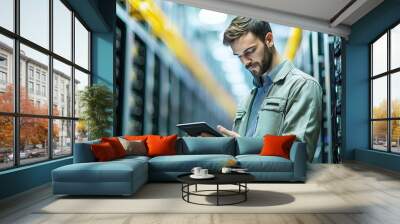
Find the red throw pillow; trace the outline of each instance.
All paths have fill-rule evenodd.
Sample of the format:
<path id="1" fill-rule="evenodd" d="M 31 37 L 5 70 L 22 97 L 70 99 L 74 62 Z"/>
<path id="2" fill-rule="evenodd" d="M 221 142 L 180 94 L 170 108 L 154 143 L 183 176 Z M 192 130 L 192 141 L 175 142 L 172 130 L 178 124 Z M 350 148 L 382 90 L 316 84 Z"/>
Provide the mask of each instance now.
<path id="1" fill-rule="evenodd" d="M 138 140 L 142 141 L 146 141 L 147 137 L 148 137 L 147 135 L 141 136 L 129 136 L 127 135 L 123 137 L 125 138 L 125 139 L 130 141 L 134 141 Z"/>
<path id="2" fill-rule="evenodd" d="M 94 144 L 91 145 L 91 149 L 97 161 L 107 161 L 112 160 L 117 158 L 117 157 L 114 150 L 112 146 L 109 142 L 102 142 L 104 143 Z"/>
<path id="3" fill-rule="evenodd" d="M 170 155 L 176 155 L 176 144 L 177 136 L 176 134 L 174 135 L 166 136 L 150 135 L 148 136 L 146 141 L 148 149 L 148 156 L 155 157 L 153 156 Z"/>
<path id="4" fill-rule="evenodd" d="M 103 137 L 101 140 L 101 142 L 106 142 L 110 143 L 115 152 L 115 153 L 118 158 L 125 157 L 126 155 L 126 151 L 123 147 L 123 146 L 120 142 L 117 137 Z"/>
<path id="5" fill-rule="evenodd" d="M 283 157 L 287 159 L 290 159 L 290 149 L 292 145 L 296 138 L 296 136 L 294 135 L 281 136 L 265 135 L 264 138 L 264 142 L 263 147 L 260 153 L 260 155 L 265 156 L 278 156 Z"/>

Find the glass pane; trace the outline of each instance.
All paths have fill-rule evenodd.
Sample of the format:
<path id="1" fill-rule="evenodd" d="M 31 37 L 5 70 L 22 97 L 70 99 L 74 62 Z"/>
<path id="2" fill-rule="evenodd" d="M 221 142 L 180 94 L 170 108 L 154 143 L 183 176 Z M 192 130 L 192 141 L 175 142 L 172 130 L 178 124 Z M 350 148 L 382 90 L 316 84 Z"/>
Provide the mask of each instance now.
<path id="1" fill-rule="evenodd" d="M 374 43 L 373 44 L 372 48 L 373 48 L 372 56 L 373 76 L 380 74 L 387 71 L 387 34 L 385 34 Z"/>
<path id="2" fill-rule="evenodd" d="M 53 51 L 71 61 L 71 57 L 72 41 L 71 43 L 72 35 L 72 23 L 71 25 L 72 12 L 59 0 L 53 0 L 53 18 L 54 16 L 53 25 Z"/>
<path id="3" fill-rule="evenodd" d="M 14 84 L 13 61 L 13 40 L 2 35 L 0 35 L 0 112 L 14 112 Z"/>
<path id="4" fill-rule="evenodd" d="M 400 72 L 396 73 L 391 75 L 391 116 L 400 118 L 400 92 L 399 88 L 400 84 Z"/>
<path id="5" fill-rule="evenodd" d="M 395 120 L 391 121 L 391 151 L 393 152 L 400 153 L 400 120 Z"/>
<path id="6" fill-rule="evenodd" d="M 391 30 L 391 69 L 394 69 L 400 67 L 400 24 Z"/>
<path id="7" fill-rule="evenodd" d="M 47 49 L 49 45 L 49 0 L 34 0 L 36 1 L 28 0 L 20 0 L 20 32 L 22 36 L 31 41 Z"/>
<path id="8" fill-rule="evenodd" d="M 49 102 L 48 83 L 48 56 L 21 44 L 20 71 L 20 80 L 21 84 L 20 93 L 20 107 L 21 113 L 30 114 L 34 114 L 47 115 L 48 113 Z"/>
<path id="9" fill-rule="evenodd" d="M 84 90 L 87 85 L 88 87 L 89 83 L 89 75 L 80 71 L 81 70 L 75 69 L 75 117 L 80 117 L 81 111 L 81 109 L 79 105 L 80 101 L 80 92 Z"/>
<path id="10" fill-rule="evenodd" d="M 87 141 L 88 139 L 88 129 L 85 121 L 83 120 L 79 120 L 75 122 L 75 143 Z"/>
<path id="11" fill-rule="evenodd" d="M 372 92 L 373 100 L 372 98 L 373 104 L 373 114 L 372 118 L 387 118 L 387 77 L 385 76 L 380 78 L 372 80 L 373 88 L 373 94 Z"/>
<path id="12" fill-rule="evenodd" d="M 52 134 L 53 140 L 53 157 L 59 157 L 69 155 L 73 154 L 72 153 L 72 121 L 70 120 L 53 120 L 53 136 Z"/>
<path id="13" fill-rule="evenodd" d="M 20 164 L 25 164 L 37 162 L 43 160 L 49 159 L 48 146 L 48 119 L 40 118 L 21 117 L 20 120 Z"/>
<path id="14" fill-rule="evenodd" d="M 12 167 L 14 163 L 13 148 L 13 128 L 14 130 L 13 123 L 13 118 L 9 116 L 0 116 L 0 166 L 0 170 L 3 169 L 7 168 Z"/>
<path id="15" fill-rule="evenodd" d="M 373 145 L 373 149 L 385 151 L 387 151 L 387 121 L 373 121 L 372 124 L 372 133 Z"/>
<path id="16" fill-rule="evenodd" d="M 53 92 L 52 90 L 53 96 L 53 115 L 67 117 L 72 117 L 72 74 L 71 76 L 72 71 L 71 66 L 65 64 L 59 61 L 54 59 L 53 62 Z"/>
<path id="17" fill-rule="evenodd" d="M 75 17 L 75 63 L 79 65 L 84 68 L 89 70 L 89 33 L 79 20 Z"/>
<path id="18" fill-rule="evenodd" d="M 13 29 L 14 23 L 13 24 L 14 11 L 13 0 L 1 0 L 0 3 L 0 26 L 7 29 L 11 31 L 14 31 L 14 27 Z"/>

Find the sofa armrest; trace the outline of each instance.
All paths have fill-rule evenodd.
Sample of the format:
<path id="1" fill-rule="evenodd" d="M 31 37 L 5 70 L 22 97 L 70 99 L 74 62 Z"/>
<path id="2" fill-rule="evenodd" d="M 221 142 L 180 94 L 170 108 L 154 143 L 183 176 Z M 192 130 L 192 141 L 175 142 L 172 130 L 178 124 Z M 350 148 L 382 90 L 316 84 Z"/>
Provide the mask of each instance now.
<path id="1" fill-rule="evenodd" d="M 305 181 L 306 179 L 307 156 L 306 148 L 306 144 L 301 142 L 295 141 L 292 145 L 290 152 L 290 159 L 293 163 L 293 175 L 294 181 Z"/>
<path id="2" fill-rule="evenodd" d="M 91 145 L 94 144 L 100 143 L 100 141 L 98 140 L 93 140 L 95 141 L 91 141 L 80 143 L 75 143 L 74 146 L 73 163 L 78 163 L 95 162 L 96 160 L 91 150 Z"/>

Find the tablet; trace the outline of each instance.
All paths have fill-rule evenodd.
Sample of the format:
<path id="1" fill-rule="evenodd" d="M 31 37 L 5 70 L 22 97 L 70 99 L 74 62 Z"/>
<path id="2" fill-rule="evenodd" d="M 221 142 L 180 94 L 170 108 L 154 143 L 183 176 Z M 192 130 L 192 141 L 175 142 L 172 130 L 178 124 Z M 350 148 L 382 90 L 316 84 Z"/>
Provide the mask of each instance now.
<path id="1" fill-rule="evenodd" d="M 195 122 L 191 123 L 177 124 L 176 127 L 177 127 L 189 134 L 191 136 L 197 136 L 201 135 L 202 132 L 205 132 L 215 136 L 216 137 L 223 137 L 223 135 L 219 132 L 210 126 L 205 122 Z"/>

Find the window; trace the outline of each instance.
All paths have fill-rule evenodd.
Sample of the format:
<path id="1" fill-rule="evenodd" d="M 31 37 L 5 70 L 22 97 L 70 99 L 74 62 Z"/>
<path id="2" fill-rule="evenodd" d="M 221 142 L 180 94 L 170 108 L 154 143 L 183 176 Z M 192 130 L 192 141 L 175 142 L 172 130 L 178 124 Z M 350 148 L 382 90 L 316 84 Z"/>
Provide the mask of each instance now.
<path id="1" fill-rule="evenodd" d="M 387 31 L 373 42 L 370 46 L 371 58 L 371 69 L 370 82 L 371 88 L 370 92 L 371 98 L 371 149 L 395 153 L 400 153 L 400 92 L 398 88 L 400 84 L 400 24 Z"/>
<path id="2" fill-rule="evenodd" d="M 29 91 L 28 89 L 29 94 L 33 94 L 34 92 L 34 85 L 32 81 L 29 81 L 28 83 L 28 87 Z"/>
<path id="3" fill-rule="evenodd" d="M 43 86 L 42 84 L 42 96 L 46 97 L 46 86 Z"/>
<path id="4" fill-rule="evenodd" d="M 4 90 L 0 89 L 0 122 L 1 126 L 0 137 L 0 170 L 8 169 L 61 157 L 72 155 L 73 147 L 78 131 L 83 140 L 87 139 L 86 126 L 77 127 L 79 114 L 74 113 L 74 106 L 79 99 L 76 93 L 80 92 L 71 86 L 88 86 L 91 74 L 90 67 L 90 33 L 86 26 L 77 16 L 70 6 L 66 5 L 66 1 L 58 0 L 0 0 L 0 26 L 5 29 L 0 29 L 0 83 L 9 82 Z M 19 80 L 19 86 L 15 89 L 14 76 Z M 14 126 L 19 131 L 14 133 Z M 18 70 L 18 74 L 14 74 L 14 70 Z M 15 90 L 19 90 L 19 94 L 15 94 Z M 20 109 L 14 112 L 14 107 Z M 15 56 L 20 60 L 14 61 Z M 14 20 L 20 22 L 14 24 Z"/>
<path id="5" fill-rule="evenodd" d="M 75 49 L 75 60 L 77 64 L 86 69 L 89 69 L 89 33 L 87 30 L 77 18 L 75 18 L 75 38 L 76 42 Z"/>
<path id="6" fill-rule="evenodd" d="M 0 26 L 11 31 L 15 30 L 14 29 L 13 16 L 14 18 L 14 0 L 1 0 L 0 3 Z"/>
<path id="7" fill-rule="evenodd" d="M 7 56 L 5 55 L 0 54 L 0 67 L 7 68 Z"/>
<path id="8" fill-rule="evenodd" d="M 28 70 L 29 78 L 29 79 L 33 80 L 34 78 L 34 74 L 33 67 L 31 66 L 29 66 L 29 72 Z"/>
<path id="9" fill-rule="evenodd" d="M 40 95 L 40 84 L 36 84 L 36 95 Z"/>
<path id="10" fill-rule="evenodd" d="M 36 80 L 39 81 L 40 81 L 40 70 L 36 69 Z"/>
<path id="11" fill-rule="evenodd" d="M 49 13 L 44 13 L 49 11 L 49 0 L 34 0 L 36 1 L 28 0 L 20 0 L 20 32 L 22 36 L 43 47 L 47 49 L 49 48 Z"/>
<path id="12" fill-rule="evenodd" d="M 7 75 L 4 71 L 0 71 L 0 84 L 5 85 L 7 84 Z"/>

